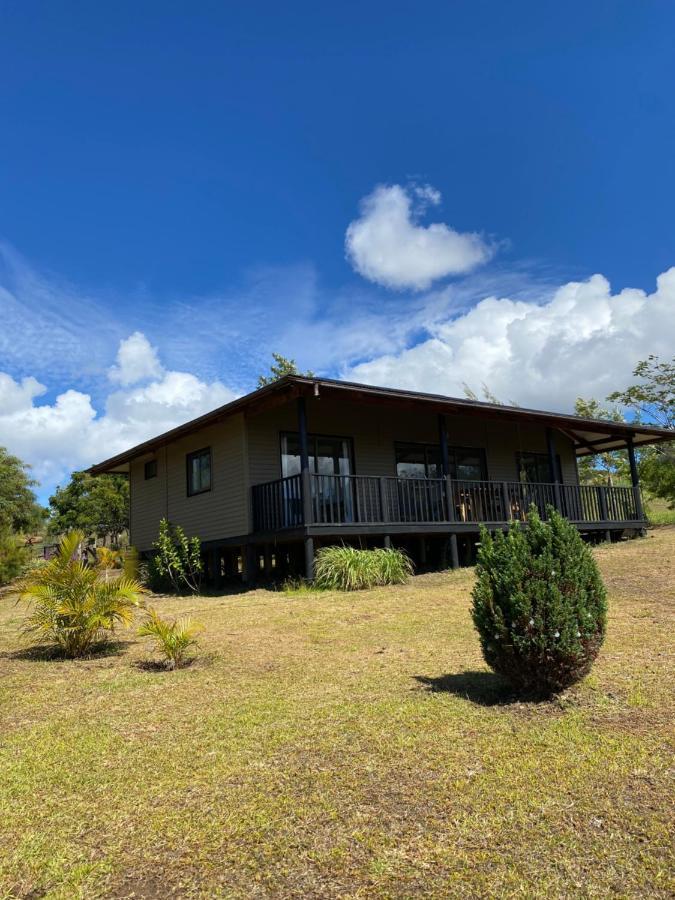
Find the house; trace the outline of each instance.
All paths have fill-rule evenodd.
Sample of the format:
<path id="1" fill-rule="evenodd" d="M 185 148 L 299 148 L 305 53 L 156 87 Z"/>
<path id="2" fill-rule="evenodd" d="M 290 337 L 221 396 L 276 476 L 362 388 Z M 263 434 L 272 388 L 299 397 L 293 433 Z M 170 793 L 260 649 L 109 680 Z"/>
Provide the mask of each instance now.
<path id="1" fill-rule="evenodd" d="M 533 503 L 544 517 L 549 504 L 555 506 L 586 535 L 612 536 L 638 532 L 646 525 L 635 462 L 635 448 L 675 438 L 675 432 L 652 427 L 597 420 L 476 401 L 312 377 L 288 376 L 90 468 L 92 474 L 128 472 L 131 502 L 130 539 L 143 555 L 151 552 L 161 518 L 183 526 L 187 533 L 201 538 L 208 572 L 214 582 L 238 575 L 248 580 L 295 571 L 311 577 L 316 546 L 343 540 L 405 547 L 420 564 L 458 566 L 461 557 L 469 559 L 481 522 L 495 529 L 514 519 L 525 520 Z M 617 449 L 628 451 L 633 486 L 581 486 L 578 479 L 577 457 Z"/>

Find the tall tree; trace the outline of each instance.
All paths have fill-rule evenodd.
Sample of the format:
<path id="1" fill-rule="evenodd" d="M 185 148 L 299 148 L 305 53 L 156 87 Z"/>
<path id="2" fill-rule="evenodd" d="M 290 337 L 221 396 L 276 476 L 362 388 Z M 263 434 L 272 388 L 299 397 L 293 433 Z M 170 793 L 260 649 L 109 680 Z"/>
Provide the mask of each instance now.
<path id="1" fill-rule="evenodd" d="M 5 447 L 0 447 L 0 530 L 21 533 L 31 532 L 39 527 L 44 519 L 45 511 L 38 503 L 32 488 L 38 483 L 29 475 L 29 468 L 22 460 L 8 452 Z"/>
<path id="2" fill-rule="evenodd" d="M 303 375 L 307 377 L 313 377 L 314 373 L 310 371 L 302 373 L 298 370 L 295 360 L 286 358 L 277 353 L 272 353 L 273 361 L 267 375 L 261 374 L 258 378 L 257 386 L 260 388 L 272 383 L 287 375 Z"/>
<path id="3" fill-rule="evenodd" d="M 640 380 L 623 391 L 617 391 L 608 396 L 608 400 L 622 405 L 633 411 L 636 420 L 646 424 L 653 424 L 666 428 L 675 429 L 675 357 L 670 361 L 660 361 L 658 356 L 650 355 L 647 359 L 639 362 L 632 374 Z M 653 496 L 668 500 L 671 508 L 675 508 L 675 443 L 664 443 L 643 449 L 640 455 L 640 474 L 642 482 Z"/>
<path id="4" fill-rule="evenodd" d="M 60 534 L 73 530 L 81 530 L 91 537 L 95 536 L 107 540 L 113 545 L 117 545 L 121 534 L 129 529 L 129 496 L 128 479 L 122 475 L 107 475 L 94 477 L 84 472 L 74 472 L 69 483 L 64 487 L 59 487 L 49 499 L 50 509 L 50 529 L 53 533 Z"/>
<path id="5" fill-rule="evenodd" d="M 630 474 L 626 451 L 617 451 L 605 452 L 579 458 L 578 463 L 579 478 L 582 484 L 606 484 L 615 481 L 624 481 L 629 482 Z M 624 416 L 617 407 L 605 407 L 599 401 L 592 399 L 577 398 L 575 405 L 575 414 L 585 418 L 604 419 L 616 422 L 625 422 Z"/>

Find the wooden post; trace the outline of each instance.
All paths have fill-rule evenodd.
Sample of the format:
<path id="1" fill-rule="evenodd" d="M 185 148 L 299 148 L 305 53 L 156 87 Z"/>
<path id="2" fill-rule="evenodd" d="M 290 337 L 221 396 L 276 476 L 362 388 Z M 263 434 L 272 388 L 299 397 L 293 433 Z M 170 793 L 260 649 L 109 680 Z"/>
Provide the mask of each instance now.
<path id="1" fill-rule="evenodd" d="M 451 563 L 452 569 L 454 570 L 459 568 L 459 562 L 458 545 L 457 536 L 454 532 L 450 536 L 450 541 Z"/>
<path id="2" fill-rule="evenodd" d="M 441 467 L 442 476 L 448 476 L 450 471 L 449 460 L 449 452 L 447 426 L 445 415 L 439 414 L 438 419 Z"/>
<path id="3" fill-rule="evenodd" d="M 556 509 L 562 513 L 561 504 L 560 479 L 558 470 L 555 441 L 555 435 L 554 430 L 550 427 L 546 427 L 546 435 L 548 458 L 551 477 L 554 485 L 554 504 Z"/>
<path id="4" fill-rule="evenodd" d="M 419 543 L 420 563 L 422 566 L 426 566 L 427 560 L 427 555 L 426 540 L 424 536 L 420 534 L 419 539 Z"/>
<path id="5" fill-rule="evenodd" d="M 309 468 L 309 447 L 305 398 L 301 396 L 297 400 L 298 422 L 298 427 L 300 448 L 301 466 L 301 482 L 303 517 L 303 523 L 306 525 L 311 524 L 313 520 L 312 497 L 310 473 Z"/>
<path id="6" fill-rule="evenodd" d="M 631 481 L 633 490 L 636 514 L 637 520 L 642 520 L 644 517 L 637 465 L 633 437 L 631 434 L 626 440 L 631 477 Z"/>
<path id="7" fill-rule="evenodd" d="M 308 535 L 304 540 L 305 568 L 305 579 L 310 582 L 314 580 L 314 541 L 312 537 Z"/>
<path id="8" fill-rule="evenodd" d="M 384 538 L 384 545 L 385 549 L 392 549 L 392 543 L 391 536 L 389 535 L 385 535 Z"/>
<path id="9" fill-rule="evenodd" d="M 606 521 L 608 518 L 608 510 L 607 505 L 606 490 L 604 484 L 597 487 L 599 503 L 600 517 L 602 521 Z"/>
<path id="10" fill-rule="evenodd" d="M 387 486 L 387 481 L 385 476 L 380 476 L 379 481 L 379 494 L 381 522 L 386 523 L 388 520 Z"/>
<path id="11" fill-rule="evenodd" d="M 257 553 L 256 546 L 251 543 L 247 543 L 243 549 L 244 564 L 243 577 L 243 581 L 250 585 L 254 585 L 257 580 Z"/>

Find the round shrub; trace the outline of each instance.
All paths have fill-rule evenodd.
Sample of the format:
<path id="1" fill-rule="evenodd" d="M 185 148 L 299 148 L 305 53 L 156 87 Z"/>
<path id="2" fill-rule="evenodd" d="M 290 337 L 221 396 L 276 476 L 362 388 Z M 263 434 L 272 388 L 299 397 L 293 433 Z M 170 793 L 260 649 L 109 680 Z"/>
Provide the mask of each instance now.
<path id="1" fill-rule="evenodd" d="M 563 690 L 581 679 L 588 673 L 604 639 L 607 607 L 605 590 L 592 553 L 574 526 L 553 509 L 549 509 L 549 522 L 542 522 L 533 508 L 524 527 L 514 521 L 507 533 L 499 532 L 493 537 L 482 528 L 477 563 L 477 579 L 473 592 L 473 621 L 478 632 L 484 657 L 489 666 L 509 680 L 516 689 L 530 695 L 550 696 Z"/>

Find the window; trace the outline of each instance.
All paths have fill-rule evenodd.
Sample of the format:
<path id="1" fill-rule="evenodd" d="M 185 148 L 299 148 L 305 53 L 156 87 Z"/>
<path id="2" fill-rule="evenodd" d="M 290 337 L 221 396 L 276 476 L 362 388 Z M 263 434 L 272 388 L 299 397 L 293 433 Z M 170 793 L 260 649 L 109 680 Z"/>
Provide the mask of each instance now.
<path id="1" fill-rule="evenodd" d="M 397 443 L 395 447 L 396 459 L 396 473 L 398 477 L 413 478 L 437 478 L 442 476 L 442 469 L 439 446 L 433 444 Z M 485 451 L 481 448 L 454 447 L 449 447 L 449 474 L 453 479 L 464 480 L 487 480 L 487 469 Z"/>
<path id="2" fill-rule="evenodd" d="M 322 436 L 310 434 L 308 437 L 309 471 L 321 475 L 348 475 L 353 473 L 353 463 L 352 443 L 350 438 Z M 281 450 L 282 476 L 285 477 L 300 473 L 301 468 L 300 442 L 298 433 L 284 433 L 281 437 Z"/>
<path id="3" fill-rule="evenodd" d="M 532 484 L 539 483 L 552 483 L 556 480 L 550 471 L 549 458 L 547 453 L 534 452 L 525 451 L 516 454 L 516 465 L 520 481 Z M 557 479 L 562 483 L 562 472 L 560 458 L 558 454 L 556 456 Z"/>
<path id="4" fill-rule="evenodd" d="M 157 476 L 157 459 L 152 459 L 154 460 L 147 461 L 144 466 L 144 477 L 146 481 Z"/>
<path id="5" fill-rule="evenodd" d="M 187 470 L 187 494 L 190 496 L 211 490 L 211 448 L 206 448 L 201 450 L 188 454 L 186 458 Z"/>

